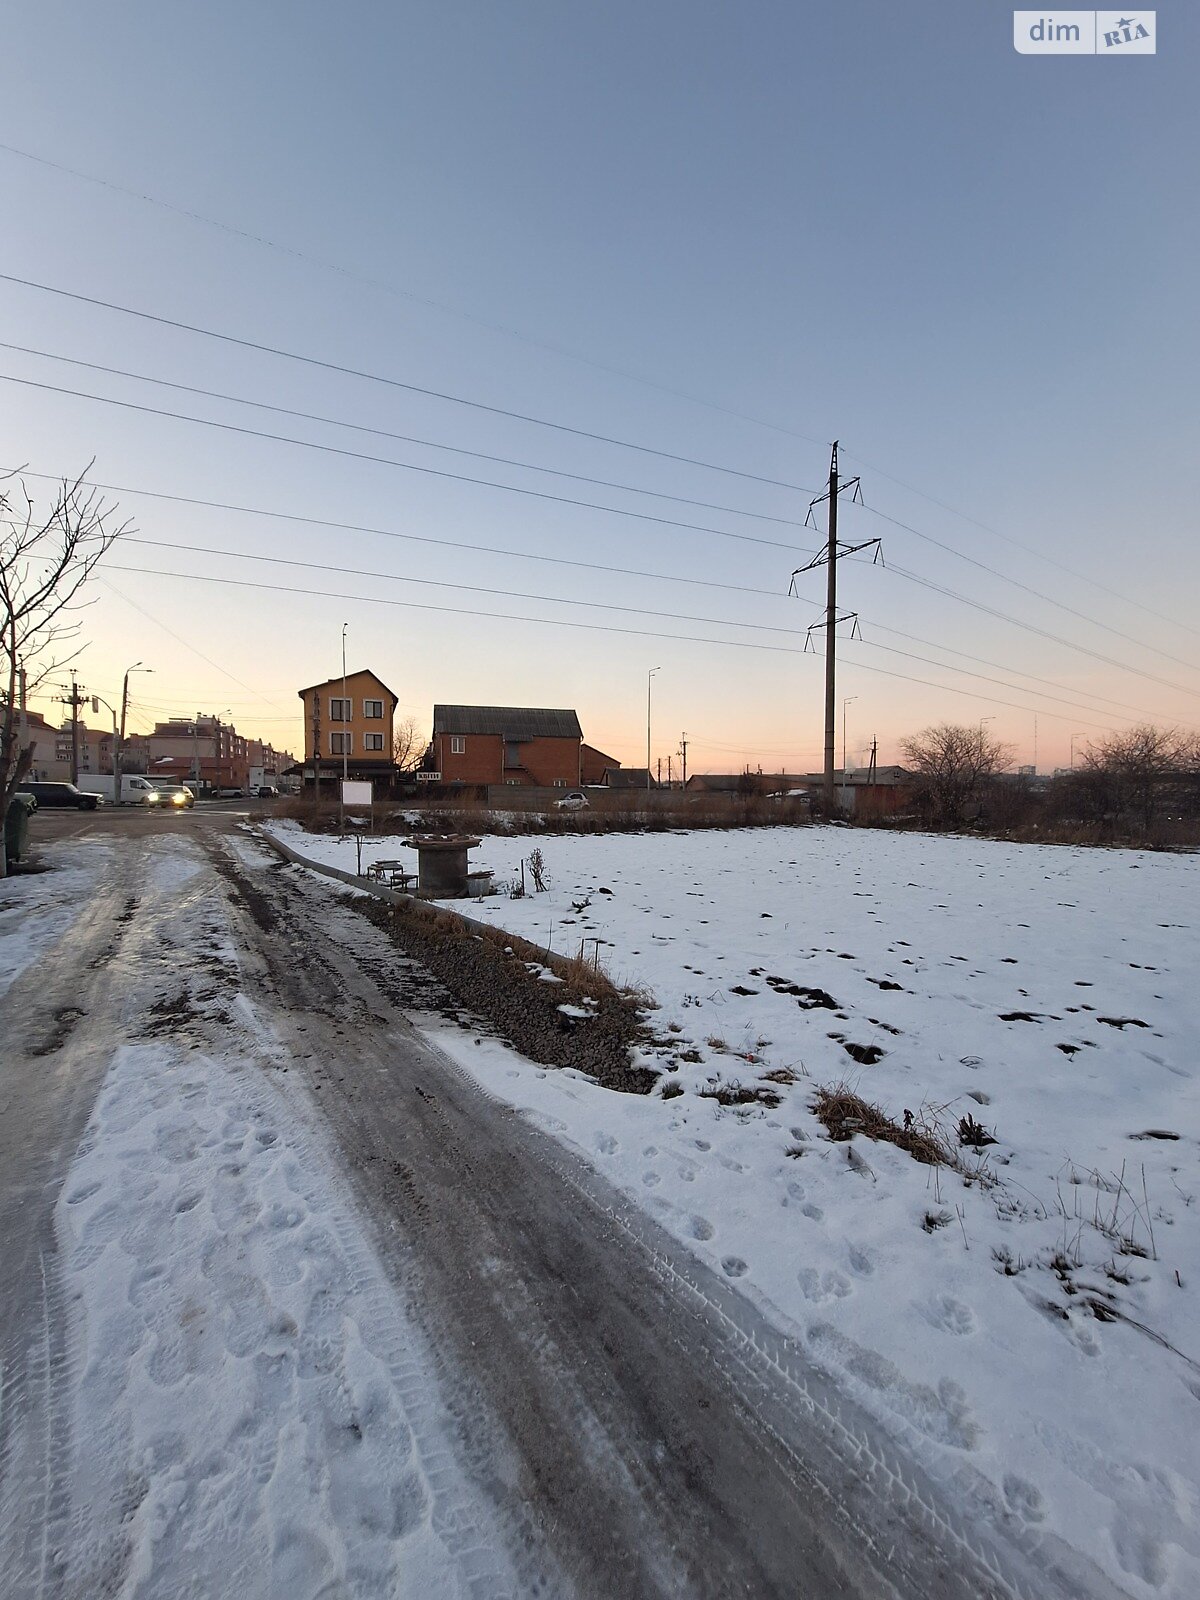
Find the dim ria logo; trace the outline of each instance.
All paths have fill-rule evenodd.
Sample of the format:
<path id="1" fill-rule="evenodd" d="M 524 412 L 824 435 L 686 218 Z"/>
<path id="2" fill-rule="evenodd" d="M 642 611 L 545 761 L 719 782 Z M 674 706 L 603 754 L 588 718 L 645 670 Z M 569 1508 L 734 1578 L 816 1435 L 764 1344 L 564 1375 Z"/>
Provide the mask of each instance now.
<path id="1" fill-rule="evenodd" d="M 1039 11 L 1015 11 L 1014 16 L 1014 47 L 1021 54 L 1147 55 L 1156 53 L 1156 12 L 1082 11 L 1061 11 L 1053 14 Z"/>

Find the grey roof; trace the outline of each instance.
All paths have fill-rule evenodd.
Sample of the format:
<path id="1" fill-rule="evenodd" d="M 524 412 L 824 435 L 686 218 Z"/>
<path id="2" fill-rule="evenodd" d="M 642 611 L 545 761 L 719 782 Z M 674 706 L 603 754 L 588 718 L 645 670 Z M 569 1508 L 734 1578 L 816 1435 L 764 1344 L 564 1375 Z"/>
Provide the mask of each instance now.
<path id="1" fill-rule="evenodd" d="M 433 734 L 490 735 L 517 740 L 527 740 L 539 737 L 582 740 L 582 730 L 575 710 L 562 709 L 526 708 L 485 706 L 434 705 Z"/>
<path id="2" fill-rule="evenodd" d="M 616 789 L 635 789 L 658 788 L 658 784 L 645 768 L 627 768 L 607 767 L 604 772 L 602 781 L 604 786 Z"/>

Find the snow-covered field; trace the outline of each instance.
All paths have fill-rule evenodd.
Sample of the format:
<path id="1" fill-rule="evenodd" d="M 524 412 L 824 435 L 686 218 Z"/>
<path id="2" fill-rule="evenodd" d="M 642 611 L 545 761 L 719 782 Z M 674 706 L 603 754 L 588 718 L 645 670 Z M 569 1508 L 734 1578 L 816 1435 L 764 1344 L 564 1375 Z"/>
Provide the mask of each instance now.
<path id="1" fill-rule="evenodd" d="M 583 1151 L 699 1254 L 725 1271 L 980 1517 L 1055 1532 L 1097 1559 L 1132 1596 L 1200 1594 L 1200 1320 L 1200 1111 L 1199 858 L 1030 846 L 829 828 L 760 831 L 485 840 L 475 859 L 506 884 L 538 843 L 551 881 L 545 894 L 472 902 L 465 910 L 569 955 L 595 952 L 615 980 L 645 985 L 659 1002 L 645 1059 L 684 1093 L 640 1099 L 607 1093 L 576 1074 L 542 1070 L 501 1046 L 444 1029 L 439 1040 L 489 1088 Z M 810 1109 L 815 1087 L 845 1081 L 900 1122 L 906 1110 L 934 1121 L 957 1146 L 959 1118 L 973 1116 L 997 1142 L 960 1151 L 964 1172 L 921 1165 L 896 1147 L 862 1138 L 834 1144 Z M 279 826 L 310 857 L 354 870 L 355 845 Z M 734 1082 L 777 1092 L 778 1106 L 723 1107 L 705 1092 Z M 395 838 L 363 841 L 363 859 L 403 854 Z"/>

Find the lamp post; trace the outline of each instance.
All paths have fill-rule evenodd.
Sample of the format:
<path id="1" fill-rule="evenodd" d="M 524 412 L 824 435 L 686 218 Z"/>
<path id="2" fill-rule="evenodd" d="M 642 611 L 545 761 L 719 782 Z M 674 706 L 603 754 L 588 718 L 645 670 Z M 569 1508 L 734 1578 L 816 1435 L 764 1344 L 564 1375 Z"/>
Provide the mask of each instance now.
<path id="1" fill-rule="evenodd" d="M 647 719 L 646 764 L 647 776 L 646 787 L 648 791 L 651 785 L 651 690 L 653 677 L 662 669 L 659 665 L 648 670 L 647 681 Z"/>
<path id="2" fill-rule="evenodd" d="M 843 784 L 845 785 L 847 778 L 847 706 L 859 697 L 851 696 L 843 698 Z"/>
<path id="3" fill-rule="evenodd" d="M 140 661 L 131 666 L 124 672 L 119 725 L 119 731 L 116 735 L 113 761 L 114 771 L 114 804 L 120 804 L 122 797 L 121 764 L 125 735 L 129 682 L 130 675 L 137 671 L 152 673 L 153 669 L 145 668 Z"/>

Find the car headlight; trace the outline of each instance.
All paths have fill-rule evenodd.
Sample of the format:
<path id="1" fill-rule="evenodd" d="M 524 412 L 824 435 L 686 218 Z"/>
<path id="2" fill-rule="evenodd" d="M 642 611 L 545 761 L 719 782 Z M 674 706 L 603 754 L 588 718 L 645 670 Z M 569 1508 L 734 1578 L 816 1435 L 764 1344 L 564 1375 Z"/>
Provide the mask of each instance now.
<path id="1" fill-rule="evenodd" d="M 160 796 L 155 792 L 151 791 L 147 796 L 147 802 L 150 804 L 155 804 L 159 802 Z"/>
<path id="2" fill-rule="evenodd" d="M 176 805 L 182 805 L 186 803 L 184 796 L 178 794 L 173 797 L 173 803 Z"/>

